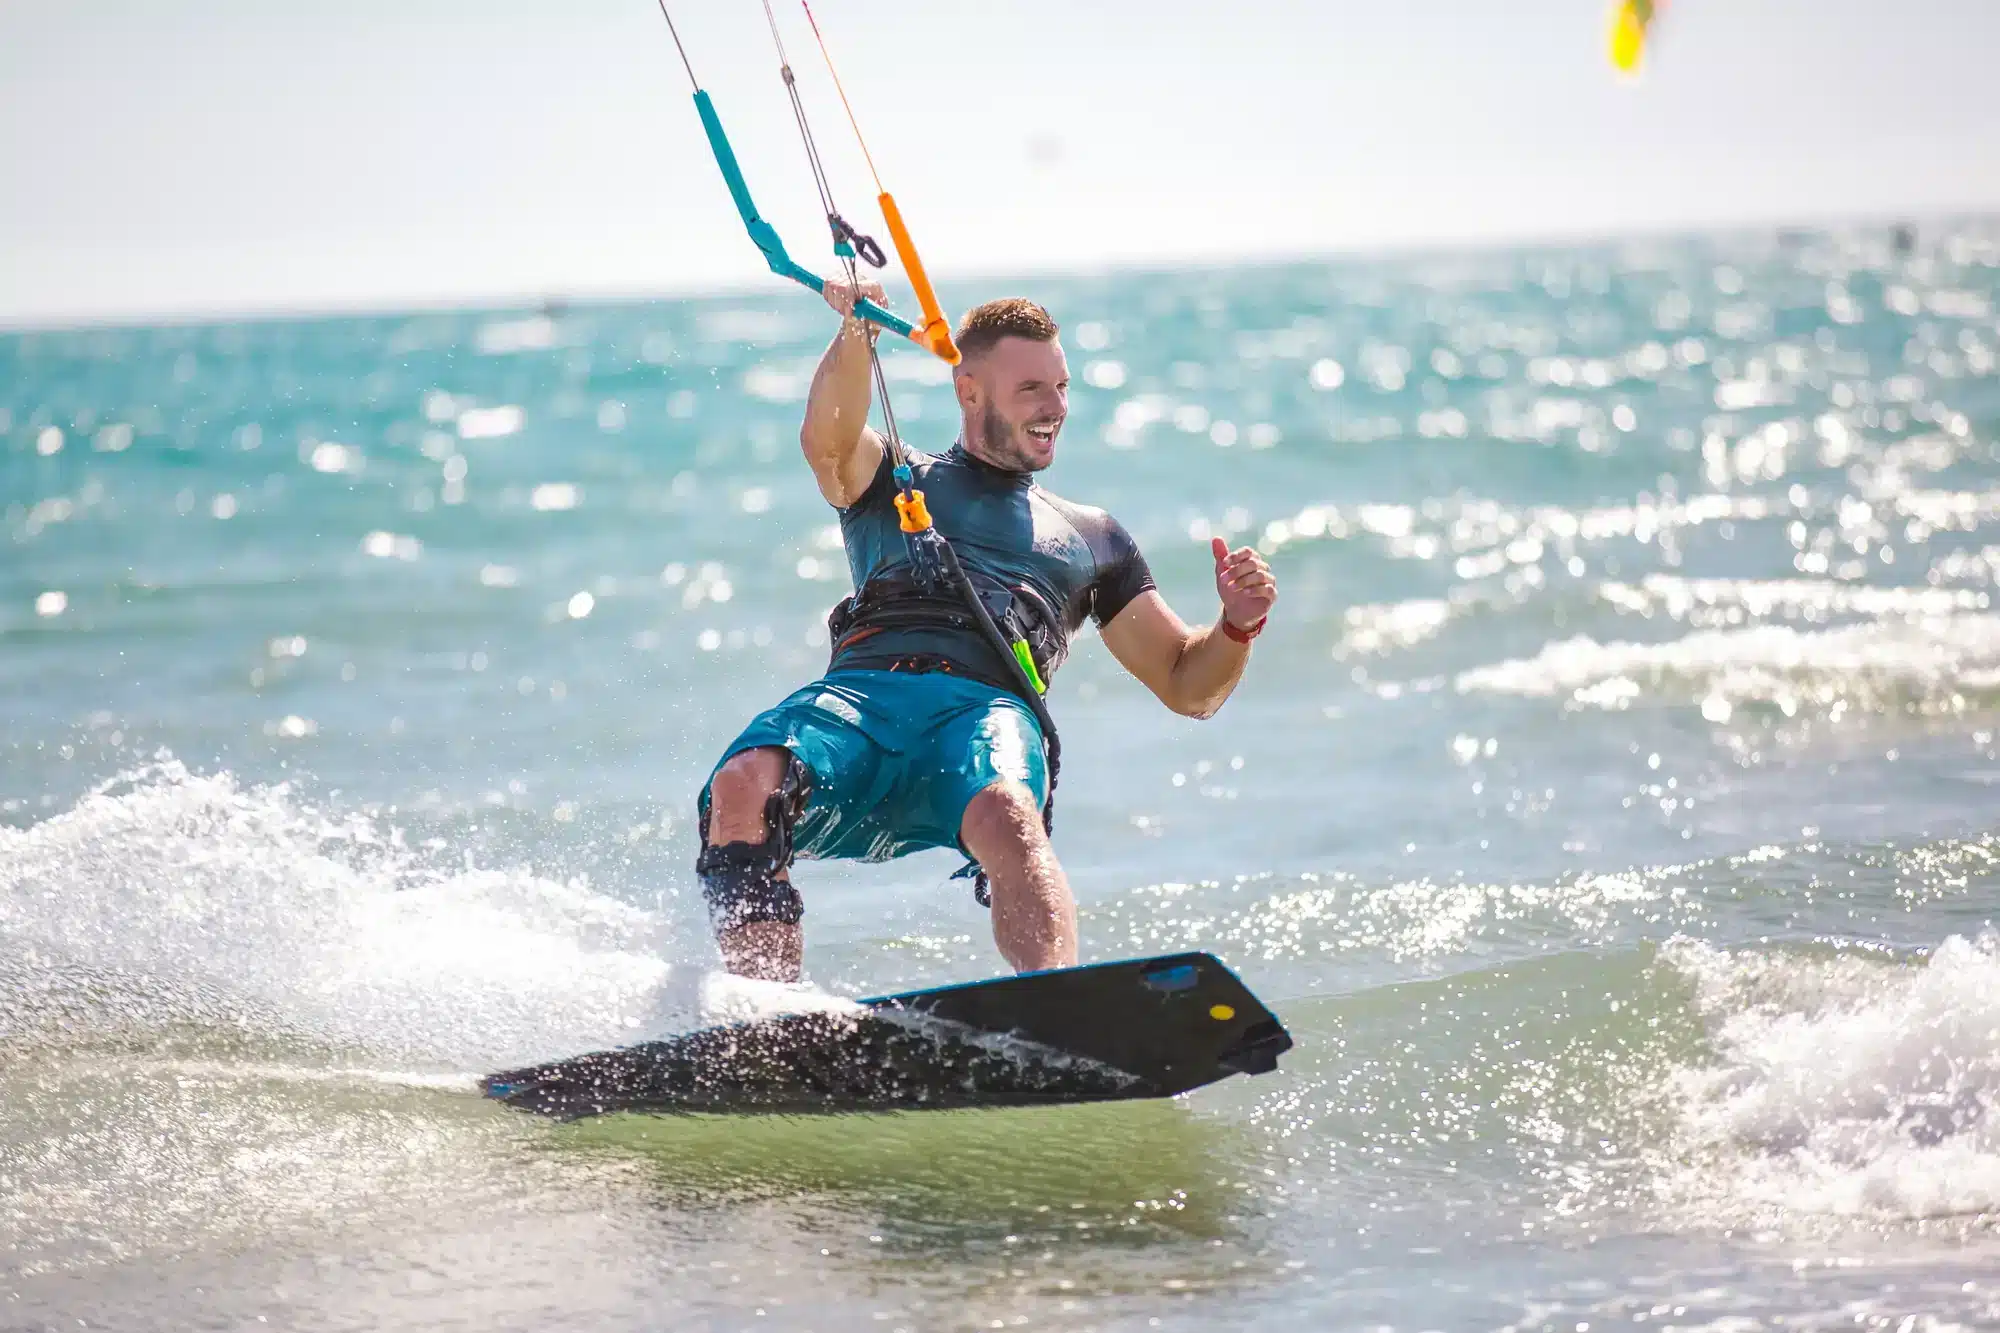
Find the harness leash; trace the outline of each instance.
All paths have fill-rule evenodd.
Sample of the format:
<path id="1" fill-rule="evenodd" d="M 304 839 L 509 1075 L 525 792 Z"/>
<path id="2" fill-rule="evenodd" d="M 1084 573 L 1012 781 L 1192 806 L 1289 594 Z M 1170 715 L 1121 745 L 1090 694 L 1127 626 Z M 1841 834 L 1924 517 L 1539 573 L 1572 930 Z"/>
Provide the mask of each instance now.
<path id="1" fill-rule="evenodd" d="M 1008 670 L 1014 692 L 1028 705 L 1042 731 L 1049 782 L 1041 814 L 1046 833 L 1053 831 L 1054 796 L 1060 773 L 1061 749 L 1058 731 L 1042 697 L 1046 687 L 1026 639 L 1010 641 L 983 603 L 950 542 L 935 527 L 898 430 L 886 378 L 872 334 L 866 338 L 871 376 L 884 421 L 883 439 L 897 491 L 893 498 L 914 579 L 927 594 L 948 590 L 961 598 L 980 634 Z M 878 242 L 858 232 L 840 213 L 796 83 L 770 0 L 762 3 L 780 63 L 780 70 L 833 244 L 834 254 L 856 292 L 853 317 L 904 336 L 955 367 L 962 359 L 898 206 L 881 181 L 823 35 L 805 0 L 800 1 L 878 190 L 878 202 L 902 267 L 917 296 L 925 323 L 917 326 L 858 294 L 861 260 L 880 269 L 887 261 Z M 695 104 L 716 161 L 748 233 L 774 273 L 823 294 L 826 281 L 791 259 L 775 229 L 759 215 L 711 98 L 701 86 L 664 0 L 657 0 L 691 83 Z M 953 877 L 973 876 L 976 901 L 990 907 L 987 875 L 974 861 Z M 756 845 L 760 867 L 778 859 L 789 864 L 788 829 L 780 846 Z"/>

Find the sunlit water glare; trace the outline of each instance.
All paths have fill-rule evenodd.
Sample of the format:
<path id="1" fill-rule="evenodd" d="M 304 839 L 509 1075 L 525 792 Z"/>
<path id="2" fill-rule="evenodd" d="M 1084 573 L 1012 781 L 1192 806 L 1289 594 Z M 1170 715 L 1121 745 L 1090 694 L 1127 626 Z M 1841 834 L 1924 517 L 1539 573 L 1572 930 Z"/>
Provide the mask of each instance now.
<path id="1" fill-rule="evenodd" d="M 771 996 L 718 982 L 691 873 L 693 791 L 736 727 L 825 664 L 824 611 L 847 588 L 836 528 L 795 453 L 798 415 L 827 321 L 784 290 L 700 302 L 6 334 L 0 353 L 0 1325 L 617 1327 L 1960 1328 L 2000 1322 L 2000 939 L 1991 928 L 2000 861 L 2000 230 L 1938 223 L 1904 250 L 1887 231 L 1735 236 L 1474 255 L 1061 279 L 1032 286 L 1063 324 L 1076 385 L 1050 486 L 1120 516 L 1185 614 L 1210 615 L 1212 533 L 1264 549 L 1284 589 L 1240 695 L 1207 724 L 1172 718 L 1086 640 L 1051 694 L 1066 739 L 1057 842 L 1078 886 L 1087 958 L 1214 948 L 1282 1013 L 1300 1042 L 1277 1073 L 1159 1105 L 864 1120 L 541 1124 L 477 1100 L 479 1072 L 758 1011 Z M 877 868 L 805 867 L 811 979 L 846 997 L 996 972 L 984 916 L 941 853 Z M 897 349 L 886 365 L 912 443 L 948 445 L 956 409 L 941 365 Z M 949 289 L 959 305 L 1013 288 Z"/>

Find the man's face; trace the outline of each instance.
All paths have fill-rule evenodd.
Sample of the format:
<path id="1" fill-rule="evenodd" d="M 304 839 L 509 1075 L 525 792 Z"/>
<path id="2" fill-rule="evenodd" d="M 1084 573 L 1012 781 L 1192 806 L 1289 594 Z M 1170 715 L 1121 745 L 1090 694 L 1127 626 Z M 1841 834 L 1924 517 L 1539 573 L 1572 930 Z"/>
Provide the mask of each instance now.
<path id="1" fill-rule="evenodd" d="M 956 386 L 964 415 L 968 450 L 987 463 L 1010 471 L 1035 472 L 1053 463 L 1056 438 L 1067 415 L 1068 370 L 1060 342 L 1007 337 L 980 356 L 959 366 Z"/>

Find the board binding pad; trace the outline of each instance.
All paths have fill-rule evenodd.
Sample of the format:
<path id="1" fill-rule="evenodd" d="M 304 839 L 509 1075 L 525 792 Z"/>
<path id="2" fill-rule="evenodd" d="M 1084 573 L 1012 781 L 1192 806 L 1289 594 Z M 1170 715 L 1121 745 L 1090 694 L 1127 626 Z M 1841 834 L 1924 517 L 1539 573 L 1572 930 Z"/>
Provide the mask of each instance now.
<path id="1" fill-rule="evenodd" d="M 1173 1096 L 1232 1075 L 1267 1073 L 1294 1043 L 1280 1022 L 1213 954 L 1194 952 L 1024 974 L 864 1000 L 852 1009 L 795 1013 L 704 1029 L 668 1038 L 491 1075 L 482 1082 L 485 1095 L 520 1109 L 565 1119 L 615 1112 L 815 1113 L 1027 1106 Z"/>

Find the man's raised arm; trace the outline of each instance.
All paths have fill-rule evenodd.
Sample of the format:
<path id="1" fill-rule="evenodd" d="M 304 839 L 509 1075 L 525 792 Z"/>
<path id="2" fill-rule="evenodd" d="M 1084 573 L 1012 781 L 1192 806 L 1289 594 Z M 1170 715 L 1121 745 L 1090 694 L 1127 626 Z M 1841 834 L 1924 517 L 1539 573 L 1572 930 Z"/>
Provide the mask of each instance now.
<path id="1" fill-rule="evenodd" d="M 829 280 L 823 293 L 828 304 L 843 316 L 841 328 L 824 354 L 813 377 L 800 434 L 802 450 L 824 498 L 835 507 L 847 508 L 866 492 L 880 466 L 885 443 L 867 424 L 871 401 L 870 347 L 877 330 L 852 315 L 857 293 L 853 286 Z M 857 294 L 880 303 L 885 299 L 880 284 L 862 283 Z"/>

